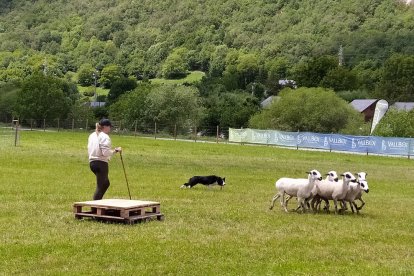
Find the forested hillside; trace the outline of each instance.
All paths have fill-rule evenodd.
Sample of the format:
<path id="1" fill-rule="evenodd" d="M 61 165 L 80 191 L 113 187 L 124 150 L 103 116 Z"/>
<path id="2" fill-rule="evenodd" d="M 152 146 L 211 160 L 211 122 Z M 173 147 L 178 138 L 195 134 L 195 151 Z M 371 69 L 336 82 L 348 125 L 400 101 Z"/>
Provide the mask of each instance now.
<path id="1" fill-rule="evenodd" d="M 362 97 L 375 96 L 385 98 L 391 102 L 400 100 L 414 101 L 413 83 L 414 27 L 414 6 L 395 0 L 323 0 L 319 1 L 275 0 L 256 1 L 248 0 L 96 0 L 92 1 L 76 0 L 2 0 L 0 4 L 0 80 L 4 83 L 15 82 L 19 83 L 38 71 L 86 86 L 95 84 L 93 76 L 98 78 L 97 85 L 110 89 L 116 78 L 112 78 L 115 73 L 121 77 L 132 77 L 138 80 L 158 77 L 178 79 L 195 70 L 204 71 L 207 75 L 197 87 L 207 109 L 216 103 L 211 98 L 211 94 L 219 95 L 237 91 L 248 91 L 253 98 L 250 102 L 259 101 L 270 95 L 277 95 L 281 88 L 278 79 L 294 79 L 298 86 L 330 88 L 339 93 Z M 399 87 L 395 90 L 392 83 L 399 83 Z"/>
<path id="2" fill-rule="evenodd" d="M 161 63 L 178 47 L 185 47 L 191 54 L 191 69 L 207 70 L 212 54 L 223 46 L 258 55 L 261 60 L 265 61 L 279 57 L 285 57 L 291 62 L 297 62 L 305 57 L 325 55 L 337 55 L 341 44 L 344 48 L 344 62 L 352 67 L 366 59 L 381 63 L 393 52 L 412 54 L 414 50 L 414 8 L 394 0 L 299 1 L 295 0 L 274 0 L 262 1 L 240 0 L 175 1 L 167 0 L 98 0 L 92 1 L 74 0 L 70 1 L 64 0 L 50 1 L 46 0 L 28 1 L 2 1 L 0 27 L 0 51 L 29 50 L 37 51 L 53 56 L 63 73 L 69 70 L 76 71 L 85 61 L 101 68 L 112 61 L 124 67 L 130 75 L 136 72 L 154 74 L 159 72 Z"/>

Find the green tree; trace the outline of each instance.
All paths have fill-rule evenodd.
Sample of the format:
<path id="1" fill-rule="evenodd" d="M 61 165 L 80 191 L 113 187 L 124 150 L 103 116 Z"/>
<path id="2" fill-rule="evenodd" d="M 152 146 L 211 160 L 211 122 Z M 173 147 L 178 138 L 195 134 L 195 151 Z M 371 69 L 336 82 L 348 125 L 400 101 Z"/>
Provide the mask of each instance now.
<path id="1" fill-rule="evenodd" d="M 134 90 L 137 86 L 137 84 L 135 80 L 127 78 L 122 77 L 114 82 L 111 87 L 111 88 L 108 93 L 107 98 L 107 104 L 109 105 L 115 102 L 119 97 L 120 96 L 125 93 L 125 92 Z"/>
<path id="2" fill-rule="evenodd" d="M 362 127 L 363 123 L 362 116 L 331 90 L 327 90 L 322 88 L 300 88 L 296 90 L 286 88 L 280 92 L 281 99 L 273 103 L 269 108 L 262 110 L 262 112 L 252 117 L 249 123 L 251 127 L 264 129 L 268 128 L 289 131 L 311 131 L 315 132 L 336 133 L 348 128 L 352 125 L 358 124 Z"/>
<path id="3" fill-rule="evenodd" d="M 343 67 L 337 67 L 333 69 L 327 72 L 327 73 L 323 78 L 320 83 L 320 86 L 323 87 L 332 89 L 335 91 L 341 91 L 352 90 L 356 89 L 358 85 L 357 81 L 357 77 L 354 72 L 351 71 Z"/>
<path id="4" fill-rule="evenodd" d="M 48 76 L 38 73 L 36 73 L 22 83 L 22 89 L 18 91 L 17 98 L 16 111 L 21 118 L 42 119 L 49 119 L 66 118 L 70 109 L 72 102 L 69 96 L 65 94 L 65 82 L 62 80 L 55 77 Z"/>
<path id="5" fill-rule="evenodd" d="M 17 83 L 11 83 L 13 82 L 5 83 L 1 83 L 0 81 L 0 120 L 9 121 L 10 118 L 12 118 L 16 104 L 17 98 L 17 94 L 21 86 Z"/>
<path id="6" fill-rule="evenodd" d="M 117 120 L 124 120 L 127 125 L 132 125 L 136 122 L 138 127 L 141 129 L 146 129 L 148 126 L 153 127 L 153 118 L 147 118 L 148 108 L 147 104 L 148 100 L 148 96 L 151 91 L 152 87 L 151 85 L 144 83 L 140 83 L 132 92 L 121 95 L 117 101 L 109 107 L 109 112 L 110 118 Z"/>
<path id="7" fill-rule="evenodd" d="M 148 112 L 147 116 L 158 122 L 160 126 L 164 126 L 165 129 L 173 130 L 175 124 L 182 129 L 187 129 L 198 124 L 203 116 L 203 109 L 201 105 L 201 100 L 198 91 L 195 87 L 187 86 L 179 86 L 163 85 L 161 86 L 154 87 L 148 96 L 147 107 Z"/>
<path id="8" fill-rule="evenodd" d="M 203 121 L 203 126 L 214 127 L 218 125 L 222 127 L 246 127 L 251 116 L 259 110 L 259 104 L 256 98 L 248 93 L 237 91 L 239 92 L 225 93 L 219 96 L 217 95 L 212 95 L 205 100 L 206 115 Z"/>
<path id="9" fill-rule="evenodd" d="M 378 86 L 376 93 L 378 96 L 383 98 L 391 102 L 402 101 L 414 101 L 414 55 L 405 55 L 395 54 L 386 61 L 382 70 L 381 80 Z"/>
<path id="10" fill-rule="evenodd" d="M 380 136 L 389 137 L 414 137 L 414 110 L 408 111 L 399 111 L 391 107 L 386 114 L 381 120 L 376 127 L 372 135 Z"/>
<path id="11" fill-rule="evenodd" d="M 304 87 L 318 87 L 323 79 L 327 74 L 331 70 L 338 66 L 336 59 L 334 57 L 326 56 L 320 56 L 322 57 L 312 58 L 310 60 L 299 63 L 294 69 L 294 78 L 298 85 Z"/>
<path id="12" fill-rule="evenodd" d="M 91 123 L 95 121 L 94 110 L 89 106 L 89 102 L 86 98 L 86 100 L 79 100 L 77 101 L 71 106 L 67 117 L 72 119 L 86 121 L 84 120 L 89 120 Z"/>
<path id="13" fill-rule="evenodd" d="M 110 88 L 114 82 L 122 77 L 122 71 L 119 65 L 111 64 L 106 66 L 105 66 L 102 71 L 100 77 L 100 84 L 102 84 L 104 88 Z"/>
<path id="14" fill-rule="evenodd" d="M 95 84 L 95 77 L 98 78 L 98 77 L 96 74 L 95 76 L 93 75 L 98 73 L 96 71 L 91 64 L 84 64 L 79 68 L 78 73 L 78 83 L 82 86 L 90 86 Z"/>
<path id="15" fill-rule="evenodd" d="M 225 64 L 226 56 L 228 51 L 228 47 L 225 45 L 220 45 L 215 48 L 215 49 L 213 53 L 211 54 L 209 66 L 209 76 L 212 77 L 221 77 L 225 69 L 226 63 Z"/>
<path id="16" fill-rule="evenodd" d="M 254 82 L 259 73 L 259 64 L 258 57 L 254 54 L 241 54 L 239 57 L 237 65 L 237 71 L 242 79 L 244 86 L 243 88 L 247 86 L 247 84 Z"/>
<path id="17" fill-rule="evenodd" d="M 162 76 L 167 79 L 177 79 L 185 77 L 187 75 L 188 67 L 188 63 L 185 57 L 188 52 L 189 51 L 185 48 L 178 48 L 173 50 L 173 51 L 167 58 L 162 66 L 161 70 L 162 72 Z"/>

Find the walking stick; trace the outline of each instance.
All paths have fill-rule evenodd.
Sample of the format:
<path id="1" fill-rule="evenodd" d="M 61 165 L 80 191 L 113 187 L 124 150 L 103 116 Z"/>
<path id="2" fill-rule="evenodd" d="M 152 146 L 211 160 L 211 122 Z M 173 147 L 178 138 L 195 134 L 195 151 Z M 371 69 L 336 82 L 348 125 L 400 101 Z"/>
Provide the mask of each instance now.
<path id="1" fill-rule="evenodd" d="M 118 152 L 120 153 L 120 156 L 123 169 L 126 182 L 128 190 L 128 192 L 130 200 L 131 200 L 131 196 L 129 186 L 127 177 L 124 164 L 122 155 L 122 151 Z"/>

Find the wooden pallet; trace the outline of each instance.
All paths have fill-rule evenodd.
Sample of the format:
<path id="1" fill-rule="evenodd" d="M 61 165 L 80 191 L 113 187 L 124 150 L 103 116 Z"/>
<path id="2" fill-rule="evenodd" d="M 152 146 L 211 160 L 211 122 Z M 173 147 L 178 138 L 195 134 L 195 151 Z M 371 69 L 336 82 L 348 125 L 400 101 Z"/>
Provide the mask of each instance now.
<path id="1" fill-rule="evenodd" d="M 81 202 L 75 202 L 73 206 L 73 211 L 77 219 L 88 217 L 104 221 L 117 221 L 131 224 L 135 222 L 148 221 L 153 219 L 162 220 L 164 219 L 164 215 L 160 211 L 160 203 L 151 201 L 116 199 L 104 199 L 102 200 L 97 200 Z"/>

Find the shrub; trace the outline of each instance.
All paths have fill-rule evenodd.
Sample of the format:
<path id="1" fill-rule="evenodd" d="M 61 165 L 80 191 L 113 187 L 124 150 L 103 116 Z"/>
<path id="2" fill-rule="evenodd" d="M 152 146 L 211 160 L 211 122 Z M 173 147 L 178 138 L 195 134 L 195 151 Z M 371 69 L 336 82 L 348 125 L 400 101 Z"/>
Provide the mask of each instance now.
<path id="1" fill-rule="evenodd" d="M 264 129 L 268 128 L 289 131 L 309 131 L 327 133 L 335 133 L 340 132 L 353 124 L 353 129 L 363 125 L 363 121 L 362 116 L 331 90 L 327 90 L 322 88 L 301 88 L 294 90 L 287 88 L 280 93 L 281 99 L 275 102 L 267 109 L 262 110 L 262 112 L 252 117 L 249 124 L 251 127 Z"/>

